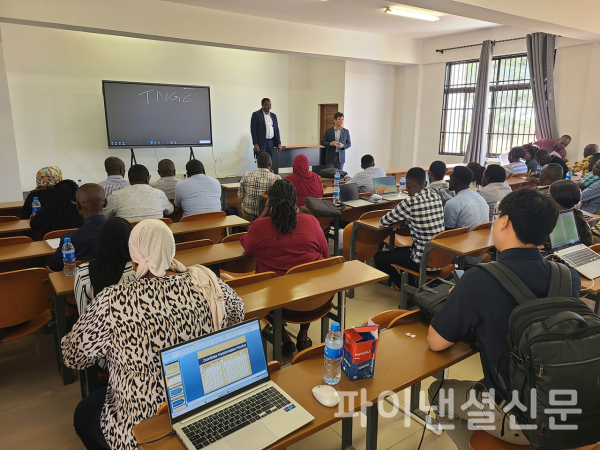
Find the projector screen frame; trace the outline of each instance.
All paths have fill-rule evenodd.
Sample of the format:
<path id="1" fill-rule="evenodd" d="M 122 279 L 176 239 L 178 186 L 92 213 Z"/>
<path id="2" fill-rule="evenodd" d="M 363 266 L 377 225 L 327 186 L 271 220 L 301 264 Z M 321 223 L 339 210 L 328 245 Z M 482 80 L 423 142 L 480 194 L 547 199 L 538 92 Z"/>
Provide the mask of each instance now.
<path id="1" fill-rule="evenodd" d="M 179 84 L 158 83 L 142 82 L 136 82 L 112 80 L 102 80 L 102 89 L 105 118 L 107 143 L 108 149 L 122 149 L 145 148 L 182 148 L 203 147 L 213 147 L 214 145 L 212 127 L 212 108 L 210 86 L 187 85 Z M 105 83 L 133 84 L 134 85 L 148 85 L 170 87 L 192 88 L 196 89 L 197 88 L 207 89 L 208 97 L 210 140 L 210 144 L 171 144 L 149 145 L 132 145 L 128 144 L 124 145 L 111 145 L 110 142 L 108 117 L 106 104 Z"/>

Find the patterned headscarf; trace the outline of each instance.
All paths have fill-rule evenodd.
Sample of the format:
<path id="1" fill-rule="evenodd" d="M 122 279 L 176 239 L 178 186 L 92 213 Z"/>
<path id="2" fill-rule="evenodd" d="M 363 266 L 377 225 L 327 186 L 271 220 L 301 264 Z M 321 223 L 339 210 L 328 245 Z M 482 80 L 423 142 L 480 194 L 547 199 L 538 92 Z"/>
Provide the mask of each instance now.
<path id="1" fill-rule="evenodd" d="M 61 170 L 56 166 L 49 166 L 41 169 L 37 172 L 36 179 L 36 190 L 41 190 L 53 187 L 63 179 Z"/>

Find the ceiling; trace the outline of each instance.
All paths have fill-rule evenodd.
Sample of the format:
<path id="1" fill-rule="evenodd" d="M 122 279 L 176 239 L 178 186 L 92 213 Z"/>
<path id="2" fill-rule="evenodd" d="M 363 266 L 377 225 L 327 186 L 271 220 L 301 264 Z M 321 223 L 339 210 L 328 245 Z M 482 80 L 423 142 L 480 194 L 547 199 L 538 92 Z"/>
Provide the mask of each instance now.
<path id="1" fill-rule="evenodd" d="M 170 2 L 223 11 L 299 23 L 377 34 L 419 39 L 435 37 L 443 35 L 499 26 L 498 24 L 454 15 L 425 10 L 411 6 L 405 6 L 395 2 L 379 0 L 214 0 L 165 0 Z M 425 12 L 431 12 L 440 17 L 440 21 L 430 22 L 389 15 L 383 12 L 386 6 L 396 7 Z"/>

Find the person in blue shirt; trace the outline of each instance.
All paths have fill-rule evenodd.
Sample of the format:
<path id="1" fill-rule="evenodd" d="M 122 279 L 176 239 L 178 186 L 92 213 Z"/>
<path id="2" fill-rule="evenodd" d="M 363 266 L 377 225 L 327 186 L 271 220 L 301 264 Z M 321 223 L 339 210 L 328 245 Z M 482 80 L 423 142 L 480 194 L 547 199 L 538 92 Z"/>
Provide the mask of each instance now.
<path id="1" fill-rule="evenodd" d="M 89 183 L 83 185 L 76 190 L 76 204 L 77 210 L 83 219 L 83 225 L 77 229 L 63 234 L 60 239 L 60 244 L 53 257 L 53 269 L 59 271 L 63 269 L 62 251 L 62 247 L 65 238 L 70 237 L 72 243 L 75 248 L 76 260 L 86 260 L 95 259 L 98 255 L 98 235 L 100 228 L 104 223 L 106 219 L 102 212 L 107 203 L 104 190 L 99 184 Z"/>
<path id="2" fill-rule="evenodd" d="M 523 161 L 526 157 L 526 150 L 522 147 L 513 147 L 509 152 L 508 156 L 509 164 L 504 167 L 506 174 L 506 178 L 510 177 L 514 174 L 528 174 L 528 169 L 527 164 Z"/>
<path id="3" fill-rule="evenodd" d="M 175 190 L 175 196 L 174 205 L 179 208 L 183 209 L 183 216 L 207 212 L 221 211 L 221 186 L 219 181 L 206 175 L 203 164 L 199 160 L 193 159 L 186 164 L 187 179 L 177 183 Z"/>
<path id="4" fill-rule="evenodd" d="M 460 408 L 473 396 L 480 405 L 485 393 L 491 394 L 483 405 L 483 411 L 493 414 L 493 428 L 486 431 L 501 440 L 521 445 L 529 444 L 520 429 L 510 429 L 510 417 L 506 417 L 503 435 L 502 428 L 504 413 L 501 409 L 511 399 L 509 394 L 504 392 L 496 374 L 498 372 L 504 380 L 510 380 L 509 357 L 503 354 L 509 350 L 506 338 L 509 332 L 509 318 L 518 303 L 500 283 L 483 268 L 475 267 L 465 273 L 451 292 L 441 310 L 431 322 L 427 339 L 430 349 L 437 352 L 445 350 L 473 329 L 478 344 L 484 377 L 481 381 L 443 380 L 444 399 L 450 403 L 442 403 L 442 411 L 438 411 L 438 420 L 460 450 L 468 450 L 470 437 L 477 428 L 467 421 L 474 418 L 473 413 L 481 414 L 482 410 L 472 403 L 464 410 Z M 536 296 L 542 298 L 547 295 L 550 283 L 550 263 L 543 258 L 538 248 L 545 243 L 556 224 L 559 212 L 557 206 L 552 198 L 533 189 L 520 189 L 506 196 L 499 205 L 499 214 L 493 223 L 492 236 L 494 245 L 499 252 L 498 260 L 508 266 Z M 579 296 L 581 281 L 576 271 L 570 268 L 572 295 L 575 299 Z M 434 397 L 442 381 L 436 381 L 430 387 L 429 396 L 433 404 L 439 404 L 440 397 Z M 448 394 L 451 388 L 453 397 Z M 531 220 L 535 216 L 535 225 Z M 448 413 L 453 413 L 452 419 Z"/>

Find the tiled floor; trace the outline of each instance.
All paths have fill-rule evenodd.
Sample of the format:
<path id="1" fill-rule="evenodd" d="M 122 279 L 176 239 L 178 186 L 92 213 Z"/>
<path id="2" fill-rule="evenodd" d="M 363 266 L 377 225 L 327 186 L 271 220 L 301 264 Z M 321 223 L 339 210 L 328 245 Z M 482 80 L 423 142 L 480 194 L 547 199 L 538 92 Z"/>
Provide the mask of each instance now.
<path id="1" fill-rule="evenodd" d="M 45 335 L 40 332 L 20 340 L 0 344 L 0 450 L 13 449 L 42 450 L 53 449 L 68 450 L 85 449 L 74 433 L 72 425 L 72 414 L 80 398 L 79 382 L 63 386 L 56 368 L 55 349 L 52 335 Z M 347 326 L 360 325 L 369 317 L 381 311 L 397 308 L 399 300 L 399 292 L 379 284 L 375 284 L 357 289 L 355 299 L 348 299 Z M 418 446 L 423 428 L 413 420 L 406 428 L 403 414 L 399 413 L 395 418 L 379 418 L 378 449 L 415 450 Z M 341 425 L 338 423 L 290 447 L 294 450 L 339 450 L 341 443 Z M 461 379 L 481 379 L 482 374 L 478 356 L 474 356 L 450 368 L 451 377 Z M 455 448 L 451 440 L 444 434 L 437 436 L 427 430 L 421 449 L 426 450 L 451 450 Z M 360 427 L 360 416 L 354 418 L 354 448 L 365 449 L 365 429 Z M 319 342 L 319 328 L 316 324 L 311 327 L 310 335 L 314 343 Z M 432 380 L 423 381 L 423 389 L 427 388 Z M 390 411 L 392 406 L 386 403 L 385 410 Z M 400 393 L 399 398 L 402 403 L 405 394 Z"/>

